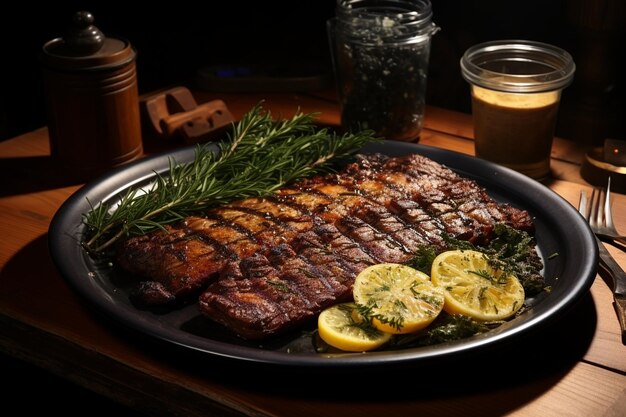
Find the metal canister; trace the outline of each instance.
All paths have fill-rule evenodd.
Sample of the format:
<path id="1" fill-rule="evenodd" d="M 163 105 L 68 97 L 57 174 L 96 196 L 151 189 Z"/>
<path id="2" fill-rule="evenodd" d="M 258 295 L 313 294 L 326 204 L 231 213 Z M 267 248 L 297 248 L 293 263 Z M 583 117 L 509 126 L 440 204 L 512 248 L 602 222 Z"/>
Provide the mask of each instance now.
<path id="1" fill-rule="evenodd" d="M 140 157 L 143 153 L 136 69 L 136 52 L 127 40 L 120 38 L 106 37 L 93 24 L 93 16 L 88 12 L 78 12 L 73 16 L 71 28 L 65 36 L 51 40 L 43 46 L 42 56 L 51 152 L 52 157 L 64 167 L 84 172 L 100 173 L 107 169 Z"/>

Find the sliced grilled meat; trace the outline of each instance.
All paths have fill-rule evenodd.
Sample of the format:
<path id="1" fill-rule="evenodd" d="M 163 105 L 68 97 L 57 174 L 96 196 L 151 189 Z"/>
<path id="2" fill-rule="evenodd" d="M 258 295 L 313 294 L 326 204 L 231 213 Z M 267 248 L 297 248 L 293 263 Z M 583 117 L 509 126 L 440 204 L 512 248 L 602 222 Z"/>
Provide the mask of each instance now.
<path id="1" fill-rule="evenodd" d="M 421 245 L 433 244 L 445 248 L 444 234 L 482 244 L 490 241 L 495 223 L 504 223 L 517 229 L 533 232 L 533 222 L 528 212 L 492 200 L 478 184 L 423 156 L 413 155 L 392 158 L 381 155 L 361 155 L 340 173 L 301 180 L 265 198 L 250 198 L 225 205 L 148 235 L 128 239 L 118 250 L 118 259 L 121 266 L 148 280 L 141 285 L 138 294 L 148 304 L 178 302 L 206 288 L 200 297 L 200 309 L 208 317 L 227 326 L 242 337 L 254 339 L 282 332 L 310 319 L 330 304 L 350 298 L 354 278 L 366 266 L 379 262 L 407 262 Z"/>

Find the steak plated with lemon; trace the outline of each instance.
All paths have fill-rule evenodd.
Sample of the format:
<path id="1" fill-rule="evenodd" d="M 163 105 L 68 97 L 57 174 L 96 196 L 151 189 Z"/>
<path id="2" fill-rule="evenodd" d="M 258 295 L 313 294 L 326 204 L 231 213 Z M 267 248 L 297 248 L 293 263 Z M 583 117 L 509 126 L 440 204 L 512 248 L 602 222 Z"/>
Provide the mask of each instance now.
<path id="1" fill-rule="evenodd" d="M 415 154 L 398 157 L 375 155 L 357 155 L 356 161 L 337 173 L 300 180 L 264 198 L 249 198 L 211 209 L 149 234 L 128 239 L 119 247 L 117 260 L 123 268 L 144 278 L 134 297 L 146 305 L 165 305 L 199 299 L 199 308 L 208 318 L 224 325 L 243 338 L 260 339 L 292 329 L 314 318 L 327 306 L 352 299 L 352 288 L 356 275 L 368 266 L 378 263 L 405 263 L 412 259 L 416 251 L 425 245 L 446 246 L 445 236 L 484 245 L 494 238 L 494 225 L 501 223 L 518 230 L 532 232 L 534 225 L 529 212 L 494 200 L 474 181 L 463 177 L 429 158 Z"/>

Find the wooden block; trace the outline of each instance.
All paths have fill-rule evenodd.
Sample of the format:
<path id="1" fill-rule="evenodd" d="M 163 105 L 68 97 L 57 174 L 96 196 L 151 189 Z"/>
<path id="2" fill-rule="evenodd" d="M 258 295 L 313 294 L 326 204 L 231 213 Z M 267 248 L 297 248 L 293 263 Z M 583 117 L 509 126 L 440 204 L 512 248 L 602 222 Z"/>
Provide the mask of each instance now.
<path id="1" fill-rule="evenodd" d="M 210 140 L 234 122 L 234 118 L 222 100 L 213 100 L 198 106 L 189 89 L 182 87 L 177 87 L 157 94 L 142 100 L 143 112 L 147 127 L 160 138 L 168 140 L 179 138 L 188 143 L 204 142 Z"/>

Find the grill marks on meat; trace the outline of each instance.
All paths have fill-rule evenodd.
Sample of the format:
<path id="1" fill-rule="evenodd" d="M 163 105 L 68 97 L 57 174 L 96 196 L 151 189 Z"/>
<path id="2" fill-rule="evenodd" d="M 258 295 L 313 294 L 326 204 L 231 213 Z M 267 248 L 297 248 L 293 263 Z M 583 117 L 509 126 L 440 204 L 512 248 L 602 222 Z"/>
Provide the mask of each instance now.
<path id="1" fill-rule="evenodd" d="M 200 309 L 215 320 L 236 331 L 239 335 L 249 339 L 257 339 L 294 328 L 311 319 L 324 308 L 337 302 L 346 301 L 351 298 L 352 286 L 357 273 L 375 261 L 350 240 L 343 235 L 333 225 L 322 225 L 295 238 L 291 246 L 283 244 L 271 249 L 267 256 L 257 254 L 237 262 L 232 262 L 223 274 L 199 297 Z"/>
<path id="2" fill-rule="evenodd" d="M 362 155 L 341 173 L 302 180 L 265 198 L 249 198 L 207 211 L 203 217 L 191 216 L 178 224 L 167 226 L 165 230 L 126 240 L 118 252 L 118 261 L 123 268 L 151 280 L 140 287 L 138 297 L 146 304 L 161 304 L 184 300 L 202 290 L 199 300 L 201 311 L 212 319 L 223 324 L 245 338 L 256 339 L 285 331 L 314 317 L 324 308 L 339 301 L 350 299 L 354 278 L 366 266 L 379 262 L 407 262 L 418 247 L 429 243 L 444 247 L 444 233 L 476 243 L 487 243 L 492 236 L 494 224 L 501 222 L 522 230 L 532 231 L 532 220 L 527 212 L 495 202 L 473 181 L 463 178 L 437 163 L 420 155 L 392 158 L 381 155 Z"/>
<path id="3" fill-rule="evenodd" d="M 237 260 L 292 239 L 302 230 L 311 229 L 311 217 L 302 216 L 302 212 L 285 205 L 273 203 L 265 199 L 249 199 L 214 209 L 207 213 L 207 217 L 190 216 L 180 223 L 173 226 L 166 226 L 166 230 L 130 239 L 123 246 L 118 261 L 123 268 L 135 274 L 149 278 L 153 281 L 149 284 L 143 283 L 133 297 L 140 303 L 149 305 L 167 304 L 187 297 L 206 287 L 207 283 L 232 260 Z"/>

